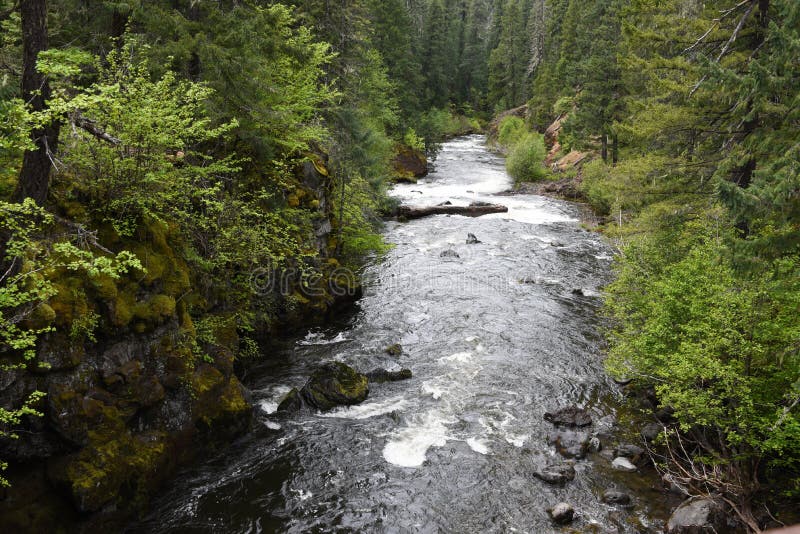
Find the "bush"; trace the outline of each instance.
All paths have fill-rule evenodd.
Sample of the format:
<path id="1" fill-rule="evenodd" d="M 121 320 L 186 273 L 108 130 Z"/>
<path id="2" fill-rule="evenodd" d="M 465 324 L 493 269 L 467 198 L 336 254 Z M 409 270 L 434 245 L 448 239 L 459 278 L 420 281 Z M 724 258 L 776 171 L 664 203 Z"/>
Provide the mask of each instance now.
<path id="1" fill-rule="evenodd" d="M 546 170 L 543 165 L 546 154 L 546 150 L 543 135 L 536 133 L 525 133 L 513 147 L 510 152 L 506 161 L 506 165 L 508 172 L 516 181 L 525 182 L 529 182 L 538 181 L 544 178 L 546 174 Z"/>
<path id="2" fill-rule="evenodd" d="M 515 116 L 507 116 L 502 119 L 498 128 L 498 143 L 503 146 L 509 148 L 516 144 L 525 134 L 527 129 L 526 129 L 524 121 L 520 118 Z"/>

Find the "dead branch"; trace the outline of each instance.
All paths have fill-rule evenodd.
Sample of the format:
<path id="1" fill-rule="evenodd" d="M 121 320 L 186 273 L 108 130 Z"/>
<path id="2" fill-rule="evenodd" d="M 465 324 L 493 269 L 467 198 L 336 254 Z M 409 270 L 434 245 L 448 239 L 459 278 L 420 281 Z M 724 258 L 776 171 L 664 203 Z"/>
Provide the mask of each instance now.
<path id="1" fill-rule="evenodd" d="M 89 119 L 78 114 L 71 117 L 72 126 L 78 127 L 86 131 L 95 137 L 116 146 L 122 143 L 121 140 L 111 135 L 98 126 L 97 125 L 96 121 Z"/>

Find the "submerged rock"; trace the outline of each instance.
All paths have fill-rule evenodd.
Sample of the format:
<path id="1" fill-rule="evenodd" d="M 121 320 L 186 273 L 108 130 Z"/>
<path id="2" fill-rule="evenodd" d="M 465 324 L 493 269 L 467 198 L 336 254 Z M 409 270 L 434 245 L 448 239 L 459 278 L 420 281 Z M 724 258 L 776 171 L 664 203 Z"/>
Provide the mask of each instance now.
<path id="1" fill-rule="evenodd" d="M 626 493 L 615 490 L 609 490 L 604 493 L 602 497 L 602 501 L 607 504 L 621 505 L 625 506 L 631 504 L 631 497 Z"/>
<path id="2" fill-rule="evenodd" d="M 574 480 L 576 473 L 572 464 L 568 463 L 549 465 L 537 470 L 533 473 L 535 477 L 545 482 L 552 484 L 562 484 Z"/>
<path id="3" fill-rule="evenodd" d="M 613 469 L 626 472 L 633 472 L 637 471 L 637 467 L 629 459 L 622 457 L 618 457 L 613 460 L 612 465 Z"/>
<path id="4" fill-rule="evenodd" d="M 371 371 L 366 374 L 367 377 L 370 382 L 380 383 L 385 382 L 406 380 L 412 378 L 412 373 L 410 369 L 405 368 L 398 371 L 390 371 L 378 368 Z"/>
<path id="5" fill-rule="evenodd" d="M 389 346 L 385 349 L 385 352 L 390 355 L 393 356 L 397 357 L 402 355 L 403 353 L 403 348 L 400 344 L 396 343 Z"/>
<path id="6" fill-rule="evenodd" d="M 587 411 L 576 406 L 570 406 L 558 410 L 554 412 L 548 412 L 544 414 L 544 419 L 557 426 L 580 427 L 591 425 L 592 421 L 591 417 Z"/>
<path id="7" fill-rule="evenodd" d="M 440 255 L 441 258 L 460 258 L 460 256 L 455 250 L 449 249 L 448 250 L 442 251 Z"/>
<path id="8" fill-rule="evenodd" d="M 698 534 L 720 532 L 726 531 L 726 519 L 723 506 L 717 501 L 711 498 L 695 498 L 683 502 L 671 515 L 667 524 L 667 532 L 671 534 Z"/>
<path id="9" fill-rule="evenodd" d="M 558 453 L 567 458 L 573 458 L 580 459 L 585 458 L 588 450 L 590 439 L 589 434 L 582 432 L 577 432 L 568 430 L 553 433 L 548 436 L 549 443 L 554 444 Z"/>
<path id="10" fill-rule="evenodd" d="M 554 522 L 560 524 L 566 524 L 571 522 L 574 518 L 574 508 L 568 503 L 561 502 L 557 504 L 551 509 L 549 511 L 551 517 Z"/>
<path id="11" fill-rule="evenodd" d="M 474 234 L 470 233 L 468 233 L 467 237 L 466 244 L 480 244 L 481 242 Z"/>
<path id="12" fill-rule="evenodd" d="M 356 371 L 350 367 L 340 362 L 329 362 L 320 366 L 311 376 L 300 392 L 304 402 L 315 409 L 328 410 L 337 406 L 358 404 L 366 399 L 369 391 L 367 376 Z"/>

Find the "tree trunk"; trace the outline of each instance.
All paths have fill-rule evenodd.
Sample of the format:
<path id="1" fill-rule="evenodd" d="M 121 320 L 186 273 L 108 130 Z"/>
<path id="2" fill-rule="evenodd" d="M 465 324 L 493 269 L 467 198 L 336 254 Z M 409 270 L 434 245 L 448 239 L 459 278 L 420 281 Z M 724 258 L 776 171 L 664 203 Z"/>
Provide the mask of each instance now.
<path id="1" fill-rule="evenodd" d="M 20 9 L 22 26 L 23 58 L 22 92 L 23 98 L 33 111 L 41 111 L 46 109 L 46 102 L 50 96 L 50 88 L 46 77 L 37 71 L 36 64 L 39 53 L 47 49 L 48 45 L 46 0 L 21 0 Z M 21 171 L 13 199 L 18 202 L 30 197 L 39 205 L 43 205 L 48 194 L 51 159 L 57 148 L 59 129 L 58 122 L 54 122 L 35 130 L 31 133 L 36 149 L 25 152 Z"/>
<path id="2" fill-rule="evenodd" d="M 607 162 L 608 158 L 608 138 L 607 134 L 603 133 L 601 136 L 601 156 L 604 162 Z"/>
<path id="3" fill-rule="evenodd" d="M 619 156 L 618 151 L 618 137 L 616 133 L 612 137 L 612 165 L 615 166 L 617 165 Z"/>

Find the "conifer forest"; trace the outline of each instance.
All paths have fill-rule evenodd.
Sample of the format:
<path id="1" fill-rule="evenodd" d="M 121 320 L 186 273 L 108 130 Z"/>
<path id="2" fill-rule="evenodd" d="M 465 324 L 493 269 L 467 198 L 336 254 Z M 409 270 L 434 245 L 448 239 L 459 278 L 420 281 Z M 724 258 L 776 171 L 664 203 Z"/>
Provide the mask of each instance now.
<path id="1" fill-rule="evenodd" d="M 800 520 L 800 1 L 788 0 L 0 0 L 0 525 L 8 532 L 670 532 L 789 532 Z"/>

